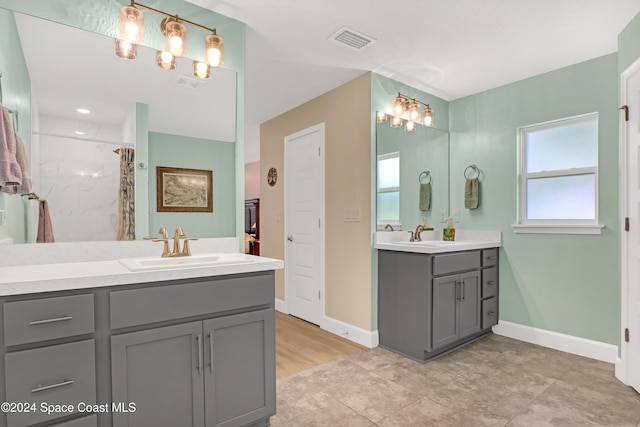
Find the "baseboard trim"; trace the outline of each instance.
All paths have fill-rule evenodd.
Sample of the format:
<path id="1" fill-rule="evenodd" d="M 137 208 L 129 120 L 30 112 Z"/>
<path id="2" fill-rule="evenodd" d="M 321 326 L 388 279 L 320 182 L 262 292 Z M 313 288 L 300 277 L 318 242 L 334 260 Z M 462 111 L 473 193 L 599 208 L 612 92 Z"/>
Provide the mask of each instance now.
<path id="1" fill-rule="evenodd" d="M 498 325 L 494 326 L 492 329 L 495 334 L 566 352 L 602 361 L 617 364 L 618 356 L 618 347 L 614 345 L 586 339 L 578 337 L 532 327 L 504 321 L 499 321 Z"/>
<path id="2" fill-rule="evenodd" d="M 277 311 L 281 312 L 285 314 L 289 314 L 287 305 L 285 301 L 277 298 L 275 298 L 275 304 L 274 306 L 276 311 Z"/>
<path id="3" fill-rule="evenodd" d="M 625 367 L 622 362 L 622 359 L 618 357 L 615 362 L 615 377 L 625 385 L 629 385 L 626 371 Z"/>
<path id="4" fill-rule="evenodd" d="M 369 348 L 373 348 L 378 346 L 379 340 L 378 331 L 368 331 L 333 318 L 326 316 L 324 316 L 322 324 L 320 325 L 322 329 Z"/>

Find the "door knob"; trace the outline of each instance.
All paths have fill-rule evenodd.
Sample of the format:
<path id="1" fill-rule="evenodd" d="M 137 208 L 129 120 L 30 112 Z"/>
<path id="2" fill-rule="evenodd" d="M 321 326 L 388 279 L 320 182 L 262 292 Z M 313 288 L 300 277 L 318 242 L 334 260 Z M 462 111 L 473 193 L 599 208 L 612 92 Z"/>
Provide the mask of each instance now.
<path id="1" fill-rule="evenodd" d="M 289 235 L 288 237 L 287 235 L 287 240 L 291 242 L 293 241 L 293 236 Z"/>

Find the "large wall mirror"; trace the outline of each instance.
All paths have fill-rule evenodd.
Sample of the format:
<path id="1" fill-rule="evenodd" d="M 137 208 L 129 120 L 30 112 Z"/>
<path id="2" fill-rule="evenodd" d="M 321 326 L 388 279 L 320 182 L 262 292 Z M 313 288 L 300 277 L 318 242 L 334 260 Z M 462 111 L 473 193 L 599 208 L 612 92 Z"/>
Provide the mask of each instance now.
<path id="1" fill-rule="evenodd" d="M 394 229 L 413 230 L 426 219 L 429 227 L 442 228 L 442 221 L 449 215 L 449 136 L 448 132 L 435 128 L 416 125 L 414 131 L 410 132 L 405 131 L 403 126 L 392 128 L 388 122 L 377 124 L 376 133 L 378 164 L 377 168 L 378 194 L 377 208 L 378 230 L 383 229 L 387 223 L 392 225 Z"/>
<path id="2" fill-rule="evenodd" d="M 235 176 L 233 143 L 236 139 L 236 108 L 237 72 L 224 68 L 213 68 L 209 80 L 199 80 L 193 76 L 191 58 L 178 58 L 177 70 L 167 71 L 156 66 L 155 50 L 139 45 L 136 61 L 126 61 L 114 56 L 114 40 L 106 36 L 15 12 L 15 22 L 31 85 L 31 117 L 20 117 L 25 133 L 30 125 L 28 141 L 34 190 L 40 197 L 47 200 L 57 241 L 116 240 L 115 231 L 119 176 L 119 156 L 112 151 L 121 147 L 133 147 L 145 156 L 143 162 L 137 162 L 137 169 L 147 178 L 136 184 L 136 192 L 144 193 L 150 205 L 136 211 L 136 216 L 145 226 L 145 234 L 154 232 L 158 225 L 192 227 L 192 235 L 203 237 L 235 236 Z M 155 166 L 163 166 L 214 170 L 214 213 L 208 217 L 204 214 L 162 214 L 155 212 Z M 37 222 L 37 204 L 24 201 L 27 241 L 33 238 L 33 228 Z M 10 78 L 3 81 L 5 93 L 11 93 Z M 78 113 L 78 107 L 90 110 L 90 114 Z M 16 47 L 0 46 L 5 51 Z M 3 37 L 0 44 L 9 42 Z M 5 198 L 19 198 L 7 194 Z"/>

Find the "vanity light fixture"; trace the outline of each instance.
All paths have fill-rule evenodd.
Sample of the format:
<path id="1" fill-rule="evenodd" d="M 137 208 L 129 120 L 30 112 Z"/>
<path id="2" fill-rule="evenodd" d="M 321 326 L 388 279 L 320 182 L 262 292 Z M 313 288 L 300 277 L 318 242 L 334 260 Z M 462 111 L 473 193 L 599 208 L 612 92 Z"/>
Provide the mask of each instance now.
<path id="1" fill-rule="evenodd" d="M 422 126 L 427 127 L 434 127 L 434 112 L 430 105 L 402 94 L 399 92 L 392 105 L 393 117 L 390 123 L 391 127 L 398 127 L 402 126 L 402 120 L 404 117 L 407 121 L 404 128 L 406 132 L 410 132 L 415 131 L 415 122 L 421 122 Z M 420 109 L 420 104 L 425 107 L 421 113 Z"/>
<path id="2" fill-rule="evenodd" d="M 198 78 L 203 79 L 208 79 L 210 76 L 210 66 L 207 64 L 203 62 L 197 61 L 193 61 L 193 75 Z"/>
<path id="3" fill-rule="evenodd" d="M 184 56 L 186 53 L 187 42 L 186 35 L 186 27 L 178 21 L 178 17 L 168 17 L 163 19 L 160 26 L 163 34 L 166 40 L 166 46 L 165 50 L 175 56 Z"/>
<path id="4" fill-rule="evenodd" d="M 165 51 L 156 51 L 156 64 L 161 68 L 167 70 L 174 70 L 176 67 L 176 59 L 174 55 L 169 52 Z"/>
<path id="5" fill-rule="evenodd" d="M 381 111 L 378 111 L 376 115 L 376 119 L 377 123 L 385 123 L 387 120 L 387 114 Z"/>
<path id="6" fill-rule="evenodd" d="M 156 54 L 156 63 L 163 69 L 172 70 L 176 68 L 175 61 L 175 56 L 185 56 L 187 47 L 187 32 L 184 24 L 189 24 L 211 33 L 205 37 L 203 54 L 205 67 L 196 64 L 200 61 L 194 61 L 193 70 L 194 76 L 203 79 L 210 78 L 210 67 L 218 67 L 224 64 L 224 41 L 216 32 L 216 28 L 210 28 L 146 5 L 131 0 L 130 5 L 120 8 L 120 38 L 116 40 L 115 49 L 116 55 L 124 59 L 136 59 L 136 44 L 141 43 L 144 36 L 144 17 L 139 8 L 143 8 L 165 16 L 160 25 L 161 31 L 165 38 L 166 44 L 165 51 Z"/>
<path id="7" fill-rule="evenodd" d="M 131 60 L 136 59 L 137 53 L 137 45 L 125 40 L 119 39 L 115 39 L 115 54 L 119 57 L 126 60 Z"/>
<path id="8" fill-rule="evenodd" d="M 401 127 L 403 123 L 403 120 L 401 116 L 394 116 L 396 115 L 392 116 L 390 123 L 390 126 L 393 128 L 397 127 Z"/>

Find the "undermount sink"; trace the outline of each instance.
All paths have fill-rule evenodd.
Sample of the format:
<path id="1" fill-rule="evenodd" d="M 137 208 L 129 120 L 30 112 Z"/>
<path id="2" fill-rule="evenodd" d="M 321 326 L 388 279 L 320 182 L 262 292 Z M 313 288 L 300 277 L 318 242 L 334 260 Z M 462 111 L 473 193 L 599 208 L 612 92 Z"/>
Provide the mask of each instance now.
<path id="1" fill-rule="evenodd" d="M 189 268 L 221 266 L 253 263 L 256 260 L 242 253 L 219 253 L 217 254 L 209 254 L 195 255 L 183 257 L 152 257 L 136 258 L 120 259 L 119 262 L 128 269 L 135 272 L 140 271 L 168 270 Z"/>

